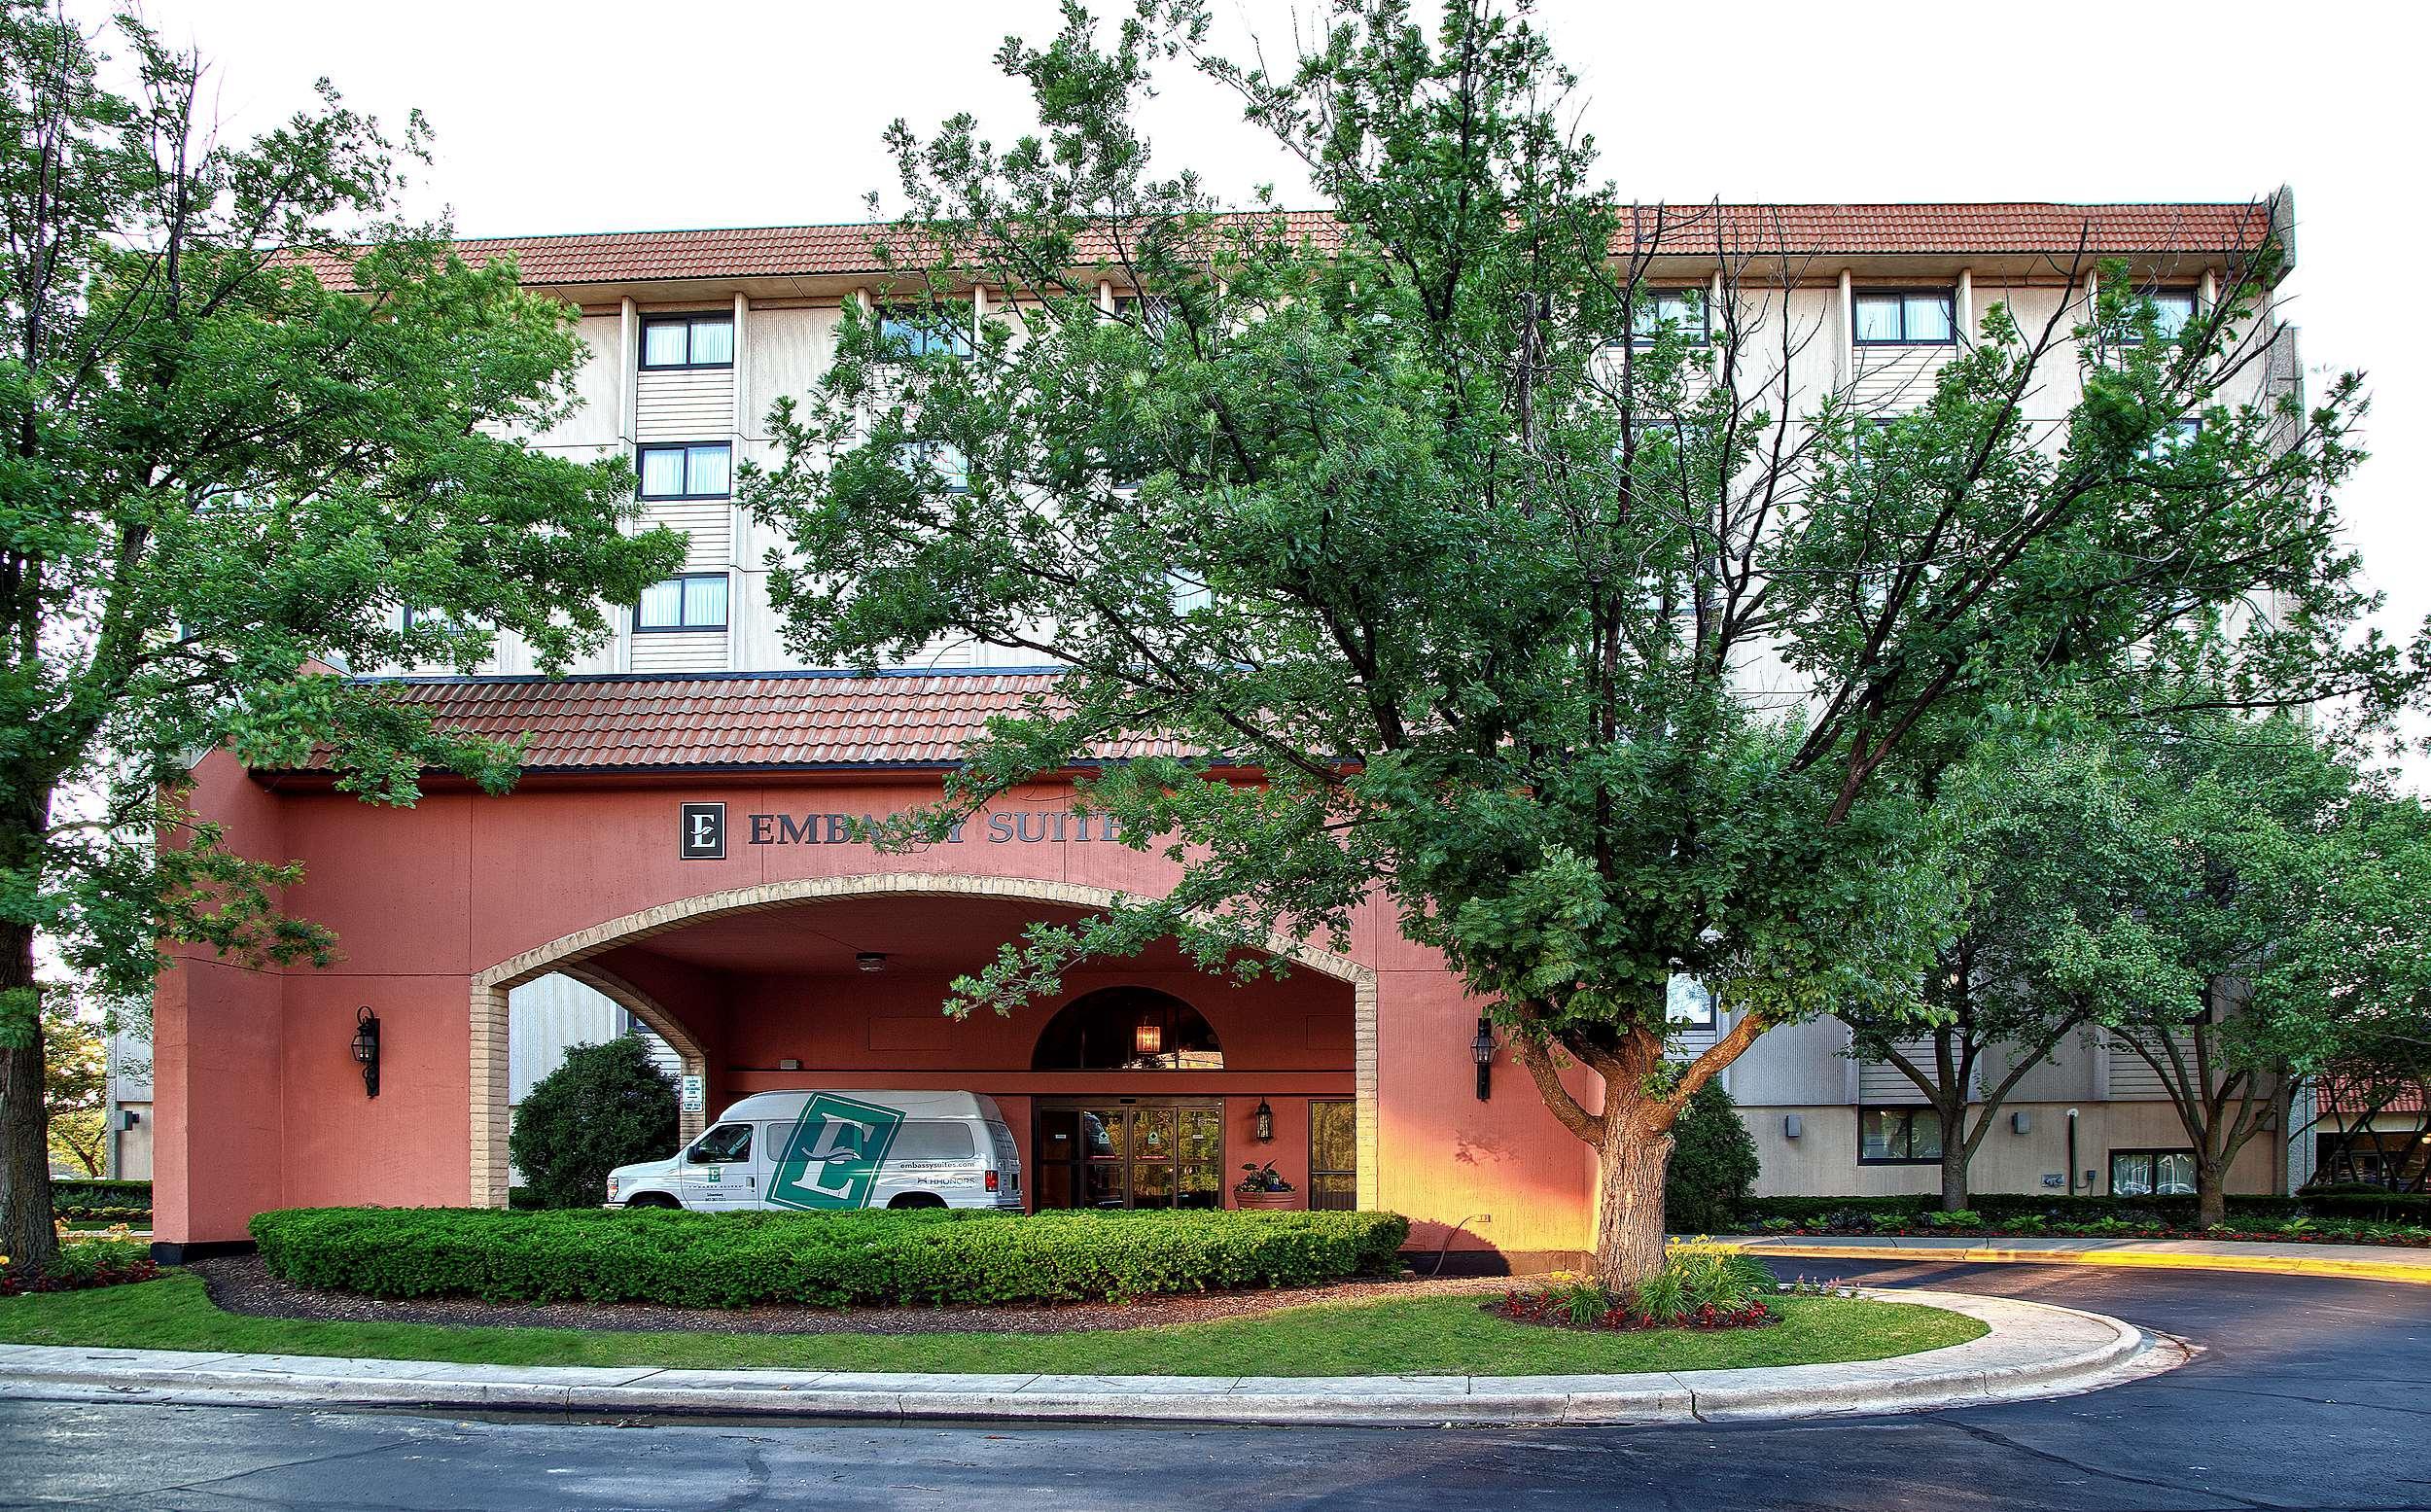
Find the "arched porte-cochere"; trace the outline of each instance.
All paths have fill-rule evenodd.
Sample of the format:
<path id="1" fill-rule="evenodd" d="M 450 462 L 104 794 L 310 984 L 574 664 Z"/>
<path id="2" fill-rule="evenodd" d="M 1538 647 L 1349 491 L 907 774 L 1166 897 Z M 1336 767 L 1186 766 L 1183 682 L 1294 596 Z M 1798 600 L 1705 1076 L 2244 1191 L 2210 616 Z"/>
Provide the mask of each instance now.
<path id="1" fill-rule="evenodd" d="M 1275 938 L 1267 948 L 1296 966 L 1284 978 L 1243 982 L 1201 972 L 1171 946 L 1074 974 L 1063 996 L 1034 1011 L 951 1021 L 939 1009 L 954 976 L 975 969 L 1029 923 L 1068 921 L 1117 899 L 1105 890 L 1041 879 L 879 873 L 789 881 L 701 895 L 599 924 L 490 967 L 474 977 L 471 1009 L 471 1200 L 495 1207 L 507 1201 L 507 999 L 512 987 L 557 971 L 600 990 L 664 1037 L 702 1085 L 701 1110 L 687 1113 L 687 1137 L 732 1101 L 755 1091 L 803 1088 L 959 1089 L 993 1096 L 1022 1142 L 1034 1206 L 1226 1206 L 1240 1166 L 1271 1163 L 1312 1206 L 1376 1205 L 1377 983 L 1370 968 L 1340 956 Z"/>
<path id="2" fill-rule="evenodd" d="M 1138 1094 L 1041 1099 L 1037 1110 L 1030 1179 L 1037 1208 L 1213 1208 L 1224 1206 L 1226 1152 L 1224 1107 L 1213 1094 L 1167 1096 Z M 1199 1009 L 1173 994 L 1124 984 L 1085 993 L 1058 1009 L 1039 1036 L 1031 1065 L 1038 1072 L 1167 1072 L 1222 1070 L 1224 1062 L 1220 1037 Z M 1253 1111 L 1252 1143 L 1272 1143 L 1273 1110 L 1262 1103 L 1269 1139 L 1257 1143 Z"/>

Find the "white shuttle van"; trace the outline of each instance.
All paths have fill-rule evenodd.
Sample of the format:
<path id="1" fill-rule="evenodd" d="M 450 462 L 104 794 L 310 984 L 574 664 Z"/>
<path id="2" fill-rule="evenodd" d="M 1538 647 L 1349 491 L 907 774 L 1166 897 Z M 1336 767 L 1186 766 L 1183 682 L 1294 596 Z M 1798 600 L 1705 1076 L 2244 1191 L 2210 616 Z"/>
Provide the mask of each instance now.
<path id="1" fill-rule="evenodd" d="M 605 1205 L 716 1211 L 761 1209 L 822 1210 L 936 1207 L 1019 1210 L 1022 1206 L 1020 1164 L 1014 1137 L 991 1098 L 963 1092 L 852 1090 L 759 1093 L 738 1102 L 674 1158 L 618 1167 L 609 1177 Z"/>

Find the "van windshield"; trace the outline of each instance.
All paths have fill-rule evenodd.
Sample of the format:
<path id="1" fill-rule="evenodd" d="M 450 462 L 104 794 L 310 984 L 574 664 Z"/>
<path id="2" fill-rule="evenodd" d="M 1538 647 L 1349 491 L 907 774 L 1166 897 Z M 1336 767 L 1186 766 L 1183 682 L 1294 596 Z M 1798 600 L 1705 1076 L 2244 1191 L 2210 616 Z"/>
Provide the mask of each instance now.
<path id="1" fill-rule="evenodd" d="M 908 1121 L 900 1127 L 889 1151 L 889 1159 L 904 1161 L 968 1161 L 974 1157 L 975 1143 L 970 1125 L 960 1122 L 927 1121 Z"/>

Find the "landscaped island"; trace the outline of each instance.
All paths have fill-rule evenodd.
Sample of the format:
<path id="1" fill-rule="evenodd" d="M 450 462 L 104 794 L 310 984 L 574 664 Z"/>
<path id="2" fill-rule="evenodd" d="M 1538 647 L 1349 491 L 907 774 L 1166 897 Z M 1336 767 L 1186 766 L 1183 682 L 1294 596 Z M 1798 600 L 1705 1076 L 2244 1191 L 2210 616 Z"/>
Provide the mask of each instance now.
<path id="1" fill-rule="evenodd" d="M 1643 1294 L 1609 1298 L 1579 1277 L 1541 1283 L 1403 1281 L 1397 1256 L 1408 1226 L 1397 1214 L 1348 1213 L 1082 1213 L 1015 1216 L 934 1210 L 831 1213 L 332 1209 L 264 1213 L 253 1223 L 261 1257 L 218 1260 L 149 1282 L 0 1299 L 0 1342 L 500 1363 L 943 1372 L 1213 1375 L 1597 1374 L 1869 1360 L 1968 1342 L 1986 1331 L 1978 1320 L 1934 1308 L 1844 1295 L 1783 1294 L 1759 1264 L 1710 1246 L 1681 1246 Z M 1715 1328 L 1697 1319 L 1706 1302 L 1763 1325 Z"/>
<path id="2" fill-rule="evenodd" d="M 158 1281 L 98 1290 L 0 1299 L 0 1342 L 537 1365 L 657 1365 L 669 1367 L 1010 1373 L 1312 1376 L 1409 1374 L 1530 1375 L 1620 1373 L 1868 1360 L 1965 1343 L 1987 1331 L 1972 1318 L 1919 1305 L 1842 1297 L 1784 1296 L 1776 1326 L 1724 1332 L 1682 1330 L 1616 1333 L 1542 1327 L 1505 1320 L 1484 1310 L 1482 1295 L 1430 1295 L 1293 1307 L 1209 1322 L 1055 1333 L 816 1333 L 615 1332 L 573 1328 L 457 1327 L 421 1323 L 345 1322 L 240 1316 L 214 1307 L 198 1275 L 175 1274 Z"/>

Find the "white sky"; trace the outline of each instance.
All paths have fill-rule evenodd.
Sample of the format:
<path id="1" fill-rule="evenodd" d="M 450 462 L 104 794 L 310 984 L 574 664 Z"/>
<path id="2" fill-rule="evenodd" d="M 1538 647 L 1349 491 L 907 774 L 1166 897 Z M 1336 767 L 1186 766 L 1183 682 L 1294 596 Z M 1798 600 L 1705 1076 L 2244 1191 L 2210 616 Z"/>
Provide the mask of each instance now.
<path id="1" fill-rule="evenodd" d="M 2305 8 L 2224 0 L 2199 7 L 2131 0 L 2089 7 L 1752 0 L 1702 13 L 1721 25 L 1609 0 L 1542 0 L 1538 13 L 1581 81 L 1585 115 L 1625 195 L 1651 200 L 2243 200 L 2286 182 L 2297 190 L 2299 262 L 2290 310 L 2315 374 L 2362 368 L 2375 395 L 2372 456 L 2343 500 L 2371 579 L 2390 599 L 2382 623 L 2401 640 L 2431 611 L 2431 568 L 2416 504 L 2431 476 L 2431 315 L 2397 263 L 2431 243 L 2431 197 L 2414 185 L 2431 127 L 2421 77 L 2422 12 L 2390 0 L 2330 0 Z M 1043 41 L 1056 24 L 1053 0 L 417 0 L 408 11 L 326 0 L 148 0 L 144 9 L 171 41 L 196 43 L 217 65 L 217 109 L 228 130 L 250 135 L 299 105 L 314 77 L 328 75 L 357 105 L 397 121 L 418 105 L 438 128 L 438 159 L 415 212 L 452 211 L 460 235 L 796 224 L 862 219 L 864 193 L 893 185 L 878 134 L 898 115 L 922 130 L 964 109 L 1005 141 L 1027 124 L 1026 100 L 990 61 L 1006 32 Z M 1175 72 L 1149 120 L 1162 167 L 1193 166 L 1229 195 L 1272 180 L 1293 205 L 1310 199 L 1225 95 Z M 1217 14 L 1287 53 L 1294 7 L 1286 0 L 1216 0 Z"/>

